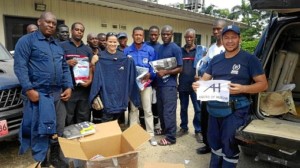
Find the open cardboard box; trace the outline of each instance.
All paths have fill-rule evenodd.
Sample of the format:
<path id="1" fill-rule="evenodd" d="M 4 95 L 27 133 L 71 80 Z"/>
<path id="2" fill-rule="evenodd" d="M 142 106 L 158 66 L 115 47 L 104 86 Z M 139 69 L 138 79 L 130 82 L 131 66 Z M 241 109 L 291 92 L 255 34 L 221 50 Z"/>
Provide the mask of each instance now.
<path id="1" fill-rule="evenodd" d="M 137 155 L 131 155 L 131 154 L 136 152 L 135 150 L 142 144 L 150 139 L 150 135 L 142 128 L 137 124 L 130 127 L 126 130 L 122 132 L 116 120 L 111 122 L 108 122 L 99 124 L 95 124 L 96 133 L 82 138 L 77 139 L 69 140 L 65 138 L 59 137 L 59 142 L 63 153 L 65 157 L 70 158 L 84 160 L 88 161 L 93 157 L 97 155 L 104 156 L 103 161 L 112 158 L 123 158 L 130 155 L 133 157 Z M 96 162 L 102 162 L 99 160 Z"/>

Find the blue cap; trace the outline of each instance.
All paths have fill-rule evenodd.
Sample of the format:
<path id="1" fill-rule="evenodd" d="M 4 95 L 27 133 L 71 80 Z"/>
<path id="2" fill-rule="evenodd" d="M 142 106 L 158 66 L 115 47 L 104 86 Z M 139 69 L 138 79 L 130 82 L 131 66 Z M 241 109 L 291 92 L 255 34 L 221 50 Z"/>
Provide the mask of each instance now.
<path id="1" fill-rule="evenodd" d="M 128 38 L 127 37 L 127 34 L 124 32 L 120 32 L 117 37 L 118 39 L 124 37 Z"/>
<path id="2" fill-rule="evenodd" d="M 225 27 L 224 26 L 222 33 L 223 36 L 226 32 L 231 31 L 235 32 L 236 34 L 240 35 L 240 28 L 238 26 L 234 25 L 229 25 Z"/>

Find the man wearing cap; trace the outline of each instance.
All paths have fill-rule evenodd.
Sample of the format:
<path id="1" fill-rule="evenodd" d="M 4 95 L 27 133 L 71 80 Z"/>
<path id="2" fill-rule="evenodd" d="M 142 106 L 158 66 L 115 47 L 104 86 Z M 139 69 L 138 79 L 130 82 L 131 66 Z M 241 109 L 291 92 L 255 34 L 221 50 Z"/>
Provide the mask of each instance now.
<path id="1" fill-rule="evenodd" d="M 121 51 L 122 53 L 127 46 L 128 48 L 127 44 L 128 38 L 126 33 L 124 32 L 120 32 L 117 37 L 118 37 L 119 47 L 118 45 L 117 50 Z"/>
<path id="2" fill-rule="evenodd" d="M 214 101 L 207 101 L 207 109 L 209 114 L 208 127 L 208 141 L 212 152 L 211 156 L 210 167 L 213 168 L 222 168 L 220 167 L 232 168 L 236 167 L 239 159 L 239 151 L 238 144 L 235 138 L 235 133 L 238 128 L 246 124 L 249 119 L 249 112 L 250 102 L 247 95 L 257 93 L 266 90 L 268 86 L 266 78 L 262 66 L 257 57 L 254 56 L 240 49 L 239 43 L 241 42 L 240 31 L 239 27 L 235 25 L 225 26 L 222 32 L 222 39 L 225 50 L 225 52 L 215 56 L 208 65 L 208 67 L 201 79 L 205 81 L 210 80 L 227 80 L 231 82 L 229 85 L 230 97 L 230 101 L 227 103 L 228 105 L 218 109 L 215 105 L 222 102 Z M 199 82 L 193 82 L 193 89 L 196 90 L 199 86 Z"/>

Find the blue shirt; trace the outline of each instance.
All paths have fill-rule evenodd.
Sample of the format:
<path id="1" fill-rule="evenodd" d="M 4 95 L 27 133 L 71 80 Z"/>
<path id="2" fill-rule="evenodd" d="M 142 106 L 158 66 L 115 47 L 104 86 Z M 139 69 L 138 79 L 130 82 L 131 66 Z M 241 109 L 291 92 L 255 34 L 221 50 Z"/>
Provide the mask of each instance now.
<path id="1" fill-rule="evenodd" d="M 63 50 L 57 42 L 51 37 L 47 39 L 40 31 L 35 31 L 35 32 L 22 36 L 19 40 L 16 45 L 14 59 L 14 69 L 15 73 L 18 78 L 24 93 L 28 90 L 33 89 L 37 90 L 43 93 L 47 93 L 56 90 L 64 89 L 73 87 L 70 74 L 69 68 L 64 58 L 64 54 Z"/>
<path id="2" fill-rule="evenodd" d="M 150 42 L 146 42 L 146 44 L 154 48 L 155 53 L 157 54 L 159 49 L 159 47 L 162 45 L 158 42 L 154 43 Z"/>
<path id="3" fill-rule="evenodd" d="M 171 43 L 161 45 L 159 48 L 158 53 L 158 59 L 161 59 L 174 57 L 176 58 L 178 67 L 182 66 L 183 63 L 182 58 L 182 53 L 181 48 L 177 46 L 178 45 L 173 42 L 169 42 Z M 157 83 L 159 87 L 174 86 L 176 87 L 177 85 L 177 74 L 175 75 L 170 75 L 168 78 L 167 82 L 163 82 L 163 79 L 159 77 L 157 77 Z"/>
<path id="4" fill-rule="evenodd" d="M 152 47 L 144 43 L 140 49 L 138 49 L 136 48 L 134 43 L 128 47 L 124 49 L 124 55 L 128 56 L 130 55 L 133 59 L 135 63 L 136 66 L 144 67 L 149 68 L 149 72 L 151 76 L 150 78 L 153 80 L 155 78 L 156 74 L 153 69 L 150 65 L 149 62 L 156 60 L 156 58 L 154 50 Z"/>
<path id="5" fill-rule="evenodd" d="M 182 71 L 179 76 L 179 80 L 178 91 L 193 91 L 192 86 L 191 88 L 193 81 L 194 83 L 195 71 L 194 64 L 196 52 L 196 48 L 192 49 L 188 52 L 187 51 L 185 48 L 185 47 L 182 48 L 183 64 Z"/>
<path id="6" fill-rule="evenodd" d="M 83 58 L 84 57 L 88 57 L 90 61 L 91 60 L 93 55 L 92 49 L 84 44 L 85 43 L 81 42 L 81 45 L 77 47 L 71 40 L 69 40 L 65 41 L 60 43 L 60 44 L 64 50 L 64 53 L 66 60 L 73 59 L 75 57 L 79 57 Z M 70 68 L 72 76 L 74 86 L 76 85 L 75 82 L 73 70 L 73 67 L 70 66 Z M 78 87 L 77 85 L 76 87 Z"/>
<path id="7" fill-rule="evenodd" d="M 254 56 L 242 50 L 240 50 L 240 52 L 235 56 L 231 58 L 225 58 L 225 53 L 220 53 L 222 54 L 217 55 L 212 59 L 207 68 L 206 73 L 212 75 L 213 80 L 228 80 L 232 82 L 230 83 L 235 83 L 243 85 L 247 85 L 251 84 L 252 80 L 253 77 L 264 74 L 264 72 L 261 64 L 257 57 Z"/>

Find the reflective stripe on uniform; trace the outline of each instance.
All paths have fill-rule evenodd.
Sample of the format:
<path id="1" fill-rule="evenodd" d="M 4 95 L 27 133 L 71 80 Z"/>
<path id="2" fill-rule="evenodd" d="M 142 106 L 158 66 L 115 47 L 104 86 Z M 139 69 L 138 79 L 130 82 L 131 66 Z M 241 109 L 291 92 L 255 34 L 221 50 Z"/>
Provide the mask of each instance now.
<path id="1" fill-rule="evenodd" d="M 239 154 L 236 155 L 230 158 L 227 158 L 224 154 L 223 159 L 224 160 L 231 163 L 236 163 L 234 164 L 238 163 L 239 158 Z"/>
<path id="2" fill-rule="evenodd" d="M 221 148 L 217 150 L 215 150 L 211 148 L 211 152 L 219 156 L 224 156 L 224 154 L 222 152 L 222 148 Z"/>

